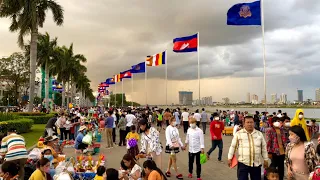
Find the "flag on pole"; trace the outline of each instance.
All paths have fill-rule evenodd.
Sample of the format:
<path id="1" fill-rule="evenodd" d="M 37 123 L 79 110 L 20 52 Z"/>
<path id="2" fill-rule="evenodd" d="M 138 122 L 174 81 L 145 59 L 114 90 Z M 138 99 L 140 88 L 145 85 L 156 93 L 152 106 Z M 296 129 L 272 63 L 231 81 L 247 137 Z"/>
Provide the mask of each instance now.
<path id="1" fill-rule="evenodd" d="M 198 34 L 194 34 L 194 35 L 184 37 L 180 37 L 173 39 L 174 46 L 173 47 L 173 51 L 177 53 L 192 52 L 196 52 L 198 49 Z"/>
<path id="2" fill-rule="evenodd" d="M 159 53 L 152 56 L 147 56 L 146 61 L 146 65 L 149 66 L 158 66 L 162 65 L 166 63 L 165 60 L 166 62 L 166 57 L 165 52 L 166 54 L 165 50 L 164 52 Z"/>
<path id="3" fill-rule="evenodd" d="M 120 82 L 121 80 L 121 76 L 122 75 L 118 74 L 114 76 L 114 81 L 116 82 Z"/>
<path id="4" fill-rule="evenodd" d="M 126 78 L 131 78 L 132 76 L 131 72 L 129 71 L 131 70 L 126 70 L 128 71 L 124 71 L 120 73 L 121 78 L 120 76 L 121 79 Z"/>
<path id="5" fill-rule="evenodd" d="M 145 62 L 142 62 L 138 64 L 132 66 L 131 73 L 145 73 L 146 71 L 145 65 L 146 67 Z"/>
<path id="6" fill-rule="evenodd" d="M 261 25 L 261 2 L 259 1 L 254 1 L 256 2 L 246 3 L 242 3 L 236 4 L 229 9 L 227 13 L 227 25 L 243 26 L 244 25 Z"/>
<path id="7" fill-rule="evenodd" d="M 109 83 L 108 85 L 106 82 L 102 82 L 97 86 L 100 87 L 109 87 Z"/>
<path id="8" fill-rule="evenodd" d="M 115 83 L 115 79 L 113 78 L 108 78 L 107 80 L 106 78 L 106 83 L 110 85 L 116 84 Z"/>

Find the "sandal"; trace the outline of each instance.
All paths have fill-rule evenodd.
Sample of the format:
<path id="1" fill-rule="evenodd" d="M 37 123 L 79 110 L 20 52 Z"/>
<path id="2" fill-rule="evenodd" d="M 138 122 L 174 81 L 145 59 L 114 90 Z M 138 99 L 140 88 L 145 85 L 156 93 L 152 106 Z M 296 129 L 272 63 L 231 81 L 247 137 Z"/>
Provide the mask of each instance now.
<path id="1" fill-rule="evenodd" d="M 168 177 L 171 177 L 171 173 L 172 172 L 168 171 L 164 174 Z"/>

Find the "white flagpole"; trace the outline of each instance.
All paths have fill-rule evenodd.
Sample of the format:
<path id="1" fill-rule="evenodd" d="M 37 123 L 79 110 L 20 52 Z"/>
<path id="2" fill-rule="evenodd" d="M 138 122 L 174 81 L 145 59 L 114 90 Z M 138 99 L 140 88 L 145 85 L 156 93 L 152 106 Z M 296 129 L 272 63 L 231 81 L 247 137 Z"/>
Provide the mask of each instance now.
<path id="1" fill-rule="evenodd" d="M 267 93 L 266 76 L 266 58 L 265 45 L 264 24 L 264 15 L 263 0 L 261 0 L 261 21 L 262 35 L 262 39 L 263 53 L 263 57 L 264 73 L 264 91 L 265 107 L 265 112 L 267 112 Z"/>
<path id="2" fill-rule="evenodd" d="M 146 100 L 146 107 L 148 103 L 147 96 L 147 66 L 145 61 L 145 94 L 146 98 L 145 96 Z"/>
<path id="3" fill-rule="evenodd" d="M 115 81 L 115 93 L 114 94 L 115 98 L 115 102 L 114 107 L 116 107 L 116 103 L 117 102 L 116 98 L 117 100 L 116 95 L 116 85 L 117 83 Z"/>
<path id="4" fill-rule="evenodd" d="M 200 57 L 199 59 L 200 54 L 199 51 L 200 53 L 199 48 L 200 50 L 199 39 L 200 39 L 199 36 L 199 32 L 196 34 L 198 35 L 197 39 L 198 43 L 197 41 L 198 45 L 197 44 L 198 59 L 198 79 L 199 93 L 199 105 L 201 105 L 201 98 L 200 100 L 201 96 L 201 94 L 200 90 L 201 92 L 200 83 Z"/>
<path id="5" fill-rule="evenodd" d="M 132 81 L 131 80 L 132 84 L 132 88 L 131 101 L 131 105 L 133 108 L 133 94 L 134 90 L 133 83 L 133 73 L 131 73 L 131 77 Z"/>
<path id="6" fill-rule="evenodd" d="M 165 67 L 165 72 L 166 86 L 166 108 L 168 105 L 167 100 L 168 100 L 167 96 L 168 88 L 168 84 L 167 86 L 168 80 L 168 75 L 167 71 L 168 63 L 167 54 L 167 50 L 165 50 L 165 64 L 166 62 Z"/>
<path id="7" fill-rule="evenodd" d="M 122 107 L 125 107 L 123 106 L 124 100 L 123 101 L 124 94 L 123 96 L 124 91 L 123 84 L 124 86 L 123 82 L 124 80 L 122 78 Z"/>

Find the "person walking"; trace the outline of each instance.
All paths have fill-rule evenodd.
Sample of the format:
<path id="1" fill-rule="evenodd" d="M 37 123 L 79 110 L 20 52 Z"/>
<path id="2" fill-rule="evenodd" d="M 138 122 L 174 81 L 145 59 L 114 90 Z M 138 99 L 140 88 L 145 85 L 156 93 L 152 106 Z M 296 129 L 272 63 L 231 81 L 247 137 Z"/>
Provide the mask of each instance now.
<path id="1" fill-rule="evenodd" d="M 205 133 L 206 135 L 206 126 L 209 121 L 210 123 L 210 120 L 208 114 L 206 113 L 204 108 L 202 108 L 201 118 L 201 122 L 204 135 Z"/>
<path id="2" fill-rule="evenodd" d="M 163 113 L 163 118 L 166 122 L 166 126 L 169 126 L 170 124 L 169 120 L 170 121 L 172 117 L 172 115 L 169 108 L 168 107 L 165 111 L 164 115 Z"/>
<path id="3" fill-rule="evenodd" d="M 185 107 L 184 109 L 184 113 L 183 111 L 181 115 L 182 117 L 183 123 L 184 133 L 186 134 L 189 127 L 189 113 Z"/>
<path id="4" fill-rule="evenodd" d="M 208 152 L 207 151 L 207 155 L 206 153 L 208 159 L 210 159 L 210 154 L 216 149 L 217 145 L 219 149 L 218 160 L 220 162 L 222 162 L 223 143 L 222 136 L 222 132 L 224 129 L 224 122 L 220 121 L 219 115 L 216 113 L 214 113 L 214 120 L 211 122 L 210 127 L 211 138 L 212 142 L 212 146 Z"/>
<path id="5" fill-rule="evenodd" d="M 183 179 L 183 175 L 178 173 L 177 163 L 176 165 L 177 159 L 176 154 L 179 153 L 180 149 L 184 150 L 184 146 L 179 135 L 179 131 L 176 127 L 176 121 L 174 117 L 172 117 L 169 122 L 169 126 L 167 127 L 165 132 L 166 138 L 166 148 L 165 152 L 168 154 L 170 154 L 169 158 L 168 167 L 166 172 L 166 176 L 169 177 L 171 176 L 171 172 L 170 171 L 172 165 L 173 167 L 176 172 L 176 178 L 179 179 Z"/>
<path id="6" fill-rule="evenodd" d="M 107 138 L 107 148 L 113 148 L 112 134 L 114 123 L 114 118 L 112 117 L 113 111 L 108 111 L 108 116 L 105 121 L 106 132 Z"/>
<path id="7" fill-rule="evenodd" d="M 307 140 L 308 141 L 310 141 L 310 137 L 306 122 L 304 118 L 304 111 L 301 109 L 297 109 L 295 115 L 290 124 L 291 127 L 297 125 L 302 127 L 305 133 Z"/>
<path id="8" fill-rule="evenodd" d="M 18 135 L 15 128 L 11 128 L 8 132 L 8 135 L 4 137 L 1 141 L 1 145 L 0 154 L 4 159 L 6 161 L 15 163 L 19 168 L 19 179 L 23 179 L 25 174 L 24 169 L 24 165 L 26 164 L 28 156 L 28 153 L 26 149 L 26 145 L 24 137 L 20 135 Z"/>
<path id="9" fill-rule="evenodd" d="M 60 116 L 56 122 L 56 124 L 60 131 L 60 140 L 65 140 L 64 136 L 66 128 L 65 129 L 66 120 L 65 113 L 62 111 L 60 115 Z"/>
<path id="10" fill-rule="evenodd" d="M 125 117 L 127 123 L 126 126 L 126 134 L 128 134 L 131 130 L 131 126 L 134 125 L 135 120 L 136 122 L 136 117 L 133 115 L 131 110 L 128 110 L 128 113 Z"/>
<path id="11" fill-rule="evenodd" d="M 232 164 L 232 160 L 235 155 L 237 149 L 238 151 L 238 165 L 237 174 L 238 180 L 249 180 L 248 175 L 250 175 L 250 179 L 255 180 L 261 179 L 261 169 L 262 163 L 264 168 L 268 168 L 268 158 L 267 147 L 266 142 L 262 133 L 254 128 L 254 120 L 252 116 L 246 116 L 244 119 L 244 129 L 239 130 L 235 135 L 232 140 L 231 145 L 229 149 L 228 156 L 228 162 L 229 168 Z"/>
<path id="12" fill-rule="evenodd" d="M 55 124 L 58 118 L 57 119 L 58 115 L 59 114 L 55 114 L 54 117 L 50 118 L 47 123 L 45 129 L 48 137 L 49 136 L 53 136 L 54 134 Z M 45 135 L 44 137 L 46 137 Z"/>
<path id="13" fill-rule="evenodd" d="M 284 176 L 284 168 L 285 150 L 287 143 L 287 138 L 285 134 L 284 130 L 280 125 L 280 118 L 276 117 L 273 117 L 272 121 L 272 125 L 270 129 L 269 127 L 266 132 L 266 139 L 268 155 L 271 160 L 271 162 L 270 167 L 277 168 L 279 172 L 279 180 L 283 180 Z"/>
<path id="14" fill-rule="evenodd" d="M 126 121 L 125 116 L 124 114 L 121 114 L 120 118 L 121 117 L 117 125 L 117 126 L 119 129 L 120 140 L 119 141 L 119 146 L 123 146 L 121 145 L 125 146 L 126 142 L 125 144 L 126 140 L 125 141 L 126 137 L 126 126 L 127 122 Z"/>
<path id="15" fill-rule="evenodd" d="M 189 145 L 189 153 L 188 155 L 189 161 L 188 165 L 189 169 L 189 173 L 188 178 L 192 178 L 193 169 L 194 159 L 196 159 L 196 168 L 197 180 L 201 180 L 201 170 L 200 157 L 200 153 L 203 154 L 205 146 L 204 145 L 204 136 L 203 132 L 196 124 L 196 119 L 192 118 L 190 120 L 190 127 L 187 132 L 185 143 L 185 150 L 188 145 Z"/>
<path id="16" fill-rule="evenodd" d="M 193 118 L 195 118 L 197 122 L 196 123 L 198 127 L 200 127 L 201 115 L 199 112 L 198 108 L 195 112 L 195 115 L 194 113 Z"/>

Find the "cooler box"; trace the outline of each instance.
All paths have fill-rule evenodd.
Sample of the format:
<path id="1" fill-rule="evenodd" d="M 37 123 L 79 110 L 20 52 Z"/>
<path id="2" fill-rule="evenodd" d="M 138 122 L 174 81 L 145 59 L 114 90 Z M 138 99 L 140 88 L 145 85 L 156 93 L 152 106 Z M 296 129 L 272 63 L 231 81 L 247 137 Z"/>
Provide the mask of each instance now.
<path id="1" fill-rule="evenodd" d="M 222 132 L 223 135 L 229 135 L 233 136 L 233 128 L 235 128 L 231 126 L 227 126 L 227 128 L 226 126 Z"/>

